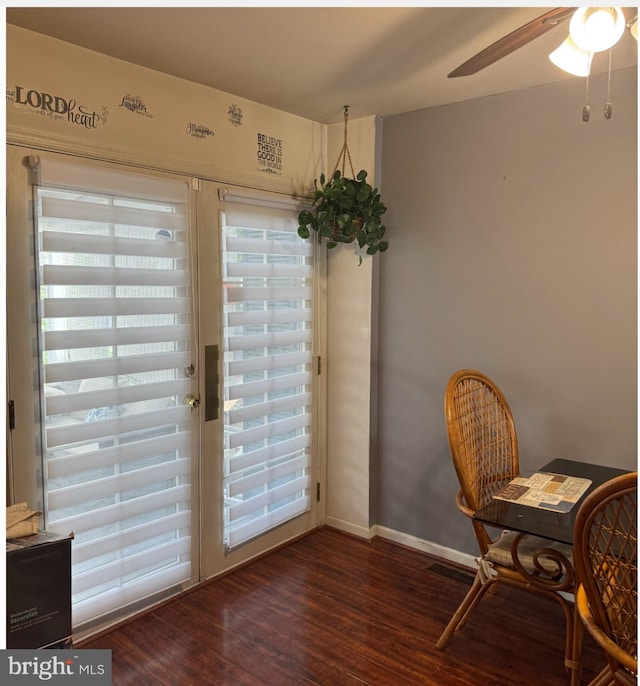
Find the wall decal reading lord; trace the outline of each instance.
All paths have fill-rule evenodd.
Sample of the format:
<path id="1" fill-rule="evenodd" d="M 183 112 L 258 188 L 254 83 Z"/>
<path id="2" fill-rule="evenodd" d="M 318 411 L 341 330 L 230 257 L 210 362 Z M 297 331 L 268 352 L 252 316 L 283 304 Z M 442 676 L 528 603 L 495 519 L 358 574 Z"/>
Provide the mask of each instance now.
<path id="1" fill-rule="evenodd" d="M 6 95 L 8 101 L 13 103 L 14 108 L 35 113 L 58 120 L 65 120 L 73 124 L 89 129 L 96 129 L 99 123 L 106 124 L 108 111 L 103 104 L 101 113 L 78 104 L 76 99 L 69 99 L 33 89 L 25 89 L 21 86 L 16 85 L 13 89 L 7 88 Z"/>
<path id="2" fill-rule="evenodd" d="M 282 139 L 279 139 L 259 133 L 257 135 L 257 153 L 258 171 L 276 174 L 280 175 L 282 170 L 283 143 Z"/>

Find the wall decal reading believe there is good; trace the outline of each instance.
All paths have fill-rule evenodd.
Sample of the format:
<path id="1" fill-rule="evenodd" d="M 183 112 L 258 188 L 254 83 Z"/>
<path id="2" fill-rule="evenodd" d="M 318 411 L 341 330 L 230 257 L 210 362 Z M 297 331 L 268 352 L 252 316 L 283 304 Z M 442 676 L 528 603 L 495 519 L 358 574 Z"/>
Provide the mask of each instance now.
<path id="1" fill-rule="evenodd" d="M 283 145 L 282 139 L 278 139 L 258 132 L 257 137 L 257 153 L 258 171 L 281 175 L 282 169 Z"/>
<path id="2" fill-rule="evenodd" d="M 89 129 L 96 129 L 99 123 L 107 124 L 108 109 L 103 105 L 100 113 L 83 105 L 79 105 L 76 99 L 68 99 L 58 95 L 54 95 L 33 89 L 25 89 L 21 86 L 16 85 L 13 89 L 7 87 L 6 94 L 7 101 L 11 103 L 12 108 L 49 117 L 55 120 L 67 121 L 69 123 Z"/>

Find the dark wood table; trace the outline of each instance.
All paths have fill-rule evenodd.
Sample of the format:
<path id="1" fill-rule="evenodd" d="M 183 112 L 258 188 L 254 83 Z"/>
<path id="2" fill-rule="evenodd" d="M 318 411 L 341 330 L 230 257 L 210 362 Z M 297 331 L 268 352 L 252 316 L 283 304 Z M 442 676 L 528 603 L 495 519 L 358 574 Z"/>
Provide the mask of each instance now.
<path id="1" fill-rule="evenodd" d="M 571 545 L 573 541 L 573 530 L 577 513 L 582 502 L 595 488 L 609 480 L 628 472 L 626 470 L 563 459 L 554 459 L 536 471 L 590 479 L 592 483 L 577 503 L 566 513 L 562 513 L 500 500 L 495 500 L 474 514 L 473 518 L 485 524 L 541 537 Z"/>
<path id="2" fill-rule="evenodd" d="M 472 518 L 486 525 L 514 531 L 520 534 L 514 538 L 511 548 L 511 554 L 515 568 L 533 585 L 564 596 L 565 593 L 574 593 L 580 582 L 575 577 L 572 561 L 563 555 L 551 551 L 543 556 L 556 562 L 558 570 L 562 570 L 562 577 L 553 581 L 539 573 L 534 574 L 527 572 L 521 563 L 518 552 L 519 543 L 528 535 L 538 536 L 552 541 L 572 545 L 575 521 L 582 502 L 597 487 L 610 480 L 627 472 L 626 470 L 563 459 L 554 459 L 536 471 L 588 479 L 592 482 L 586 491 L 568 512 L 560 512 L 496 499 L 476 512 Z M 571 686 L 578 686 L 580 673 L 581 640 L 573 638 L 582 635 L 575 630 L 575 623 L 581 621 L 575 613 L 573 631 L 567 630 L 567 644 L 565 654 L 565 665 L 571 676 Z"/>

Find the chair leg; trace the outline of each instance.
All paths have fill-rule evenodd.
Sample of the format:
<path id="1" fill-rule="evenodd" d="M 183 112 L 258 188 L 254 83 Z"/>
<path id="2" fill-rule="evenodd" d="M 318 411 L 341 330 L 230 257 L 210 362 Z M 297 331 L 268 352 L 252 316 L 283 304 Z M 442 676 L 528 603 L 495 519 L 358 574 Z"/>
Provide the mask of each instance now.
<path id="1" fill-rule="evenodd" d="M 566 632 L 565 641 L 565 655 L 564 660 L 566 670 L 570 672 L 572 680 L 576 668 L 575 659 L 575 648 L 576 644 L 575 633 L 576 615 L 568 601 L 558 594 L 554 594 L 554 596 L 561 606 L 565 617 Z M 579 645 L 580 653 L 578 659 L 581 659 L 581 641 Z M 578 678 L 580 673 L 578 670 Z"/>
<path id="2" fill-rule="evenodd" d="M 613 675 L 609 666 L 607 665 L 595 678 L 595 679 L 590 682 L 589 686 L 604 686 L 615 685 L 615 681 Z"/>
<path id="3" fill-rule="evenodd" d="M 442 633 L 436 644 L 436 648 L 443 650 L 450 637 L 455 631 L 463 627 L 472 612 L 486 591 L 492 584 L 491 582 L 483 584 L 479 574 L 476 574 L 473 584 L 463 600 Z"/>
<path id="4" fill-rule="evenodd" d="M 584 628 L 580 619 L 576 603 L 574 610 L 574 619 L 572 649 L 571 662 L 567 665 L 571 671 L 571 686 L 580 686 L 580 682 L 582 663 L 582 653 L 584 632 Z"/>
<path id="5" fill-rule="evenodd" d="M 466 609 L 466 610 L 456 626 L 456 631 L 461 630 L 466 624 L 478 604 L 485 594 L 493 594 L 497 589 L 497 583 L 490 579 L 483 584 L 481 582 L 481 587 Z"/>

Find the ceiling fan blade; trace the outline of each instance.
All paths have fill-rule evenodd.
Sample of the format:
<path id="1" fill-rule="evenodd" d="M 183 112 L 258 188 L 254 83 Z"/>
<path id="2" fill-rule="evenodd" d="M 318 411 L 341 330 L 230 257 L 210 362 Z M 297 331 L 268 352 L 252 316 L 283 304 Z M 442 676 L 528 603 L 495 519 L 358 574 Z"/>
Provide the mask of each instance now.
<path id="1" fill-rule="evenodd" d="M 556 26 L 574 12 L 576 8 L 555 8 L 522 26 L 500 39 L 472 57 L 449 74 L 448 78 L 471 75 L 483 69 L 537 38 Z"/>

